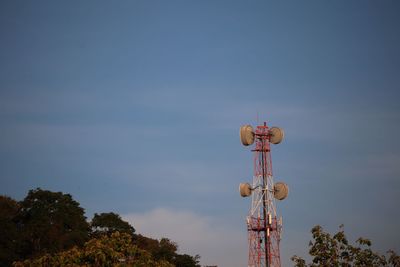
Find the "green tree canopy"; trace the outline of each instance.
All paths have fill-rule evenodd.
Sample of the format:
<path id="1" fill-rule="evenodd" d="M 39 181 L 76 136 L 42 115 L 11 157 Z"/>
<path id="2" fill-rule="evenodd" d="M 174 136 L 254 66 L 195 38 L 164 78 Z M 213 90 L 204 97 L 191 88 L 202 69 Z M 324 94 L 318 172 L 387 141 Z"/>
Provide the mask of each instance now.
<path id="1" fill-rule="evenodd" d="M 127 222 L 123 220 L 122 219 L 119 215 L 112 212 L 108 212 L 110 213 L 105 213 L 97 214 L 96 212 L 90 224 L 93 235 L 106 234 L 110 234 L 117 231 L 121 233 L 127 233 L 133 236 L 135 229 Z"/>
<path id="2" fill-rule="evenodd" d="M 200 257 L 199 255 L 193 256 L 195 257 L 185 254 L 181 255 L 177 255 L 174 260 L 174 263 L 175 267 L 200 267 L 199 262 Z"/>
<path id="3" fill-rule="evenodd" d="M 9 266 L 12 262 L 18 258 L 18 240 L 19 238 L 17 226 L 15 219 L 19 212 L 20 207 L 17 201 L 7 196 L 0 196 L 0 267 Z"/>
<path id="4" fill-rule="evenodd" d="M 166 260 L 172 262 L 175 258 L 178 247 L 177 244 L 171 241 L 167 238 L 162 238 L 159 243 L 158 246 L 154 252 L 153 250 L 153 253 L 156 259 L 160 259 Z"/>
<path id="5" fill-rule="evenodd" d="M 151 238 L 140 235 L 134 235 L 134 243 L 140 248 L 150 252 L 155 260 L 165 260 L 173 263 L 177 267 L 200 267 L 199 263 L 200 255 L 193 256 L 195 257 L 185 254 L 182 255 L 177 253 L 178 245 L 167 238 L 163 238 L 159 241 Z"/>
<path id="6" fill-rule="evenodd" d="M 74 200 L 71 195 L 60 192 L 52 192 L 38 188 L 34 190 L 30 190 L 28 194 L 22 202 L 20 202 L 21 208 L 18 220 L 22 233 L 23 244 L 21 253 L 23 258 L 57 252 L 64 249 L 67 249 L 75 245 L 83 245 L 88 237 L 89 226 L 84 215 L 84 210 L 79 205 L 79 203 Z"/>
<path id="7" fill-rule="evenodd" d="M 107 213 L 95 214 L 90 225 L 86 221 L 84 211 L 71 195 L 60 192 L 53 192 L 38 188 L 30 191 L 22 201 L 18 202 L 7 196 L 0 196 L 0 267 L 10 266 L 14 262 L 14 266 L 130 266 L 185 267 L 199 267 L 199 256 L 181 255 L 177 253 L 178 245 L 165 237 L 158 240 L 135 234 L 135 229 L 127 222 L 122 220 L 119 215 L 111 212 Z"/>
<path id="8" fill-rule="evenodd" d="M 137 247 L 137 246 L 133 244 L 131 234 L 115 232 L 110 235 L 111 236 L 105 235 L 90 240 L 81 248 L 73 247 L 72 249 L 52 255 L 48 254 L 36 259 L 22 261 L 14 263 L 14 267 L 51 266 L 106 266 L 124 266 L 147 267 L 151 266 L 158 267 L 174 267 L 173 264 L 164 260 L 157 260 L 152 257 L 150 253 Z"/>
<path id="9" fill-rule="evenodd" d="M 388 251 L 388 258 L 376 252 L 372 251 L 371 247 L 372 243 L 369 239 L 359 238 L 356 242 L 356 246 L 351 245 L 348 241 L 343 229 L 343 225 L 341 225 L 339 231 L 335 234 L 333 236 L 327 232 L 325 232 L 321 226 L 317 225 L 311 229 L 313 240 L 309 243 L 310 248 L 309 253 L 312 258 L 312 262 L 307 265 L 305 260 L 296 255 L 291 258 L 296 267 L 304 267 L 308 266 L 312 267 L 323 266 L 343 267 L 358 266 L 372 266 L 370 267 L 387 266 L 400 267 L 400 257 L 393 251 Z"/>

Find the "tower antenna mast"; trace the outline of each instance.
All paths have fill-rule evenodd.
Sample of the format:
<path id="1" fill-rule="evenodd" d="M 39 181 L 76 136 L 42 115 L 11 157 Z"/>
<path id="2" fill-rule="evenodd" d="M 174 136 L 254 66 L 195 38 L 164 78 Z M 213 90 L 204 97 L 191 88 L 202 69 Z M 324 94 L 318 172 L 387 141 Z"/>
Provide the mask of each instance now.
<path id="1" fill-rule="evenodd" d="M 282 226 L 282 217 L 278 219 L 276 210 L 275 199 L 282 200 L 286 198 L 288 194 L 288 188 L 287 184 L 280 182 L 274 183 L 273 175 L 270 144 L 278 144 L 284 139 L 284 132 L 281 128 L 275 127 L 269 128 L 265 121 L 264 124 L 257 126 L 255 130 L 249 125 L 245 125 L 240 128 L 240 138 L 243 145 L 248 146 L 255 143 L 254 149 L 252 149 L 254 160 L 253 180 L 252 184 L 242 182 L 239 186 L 240 196 L 245 197 L 252 196 L 251 208 L 246 219 L 247 223 L 249 252 L 248 257 L 248 267 L 281 267 L 279 244 L 281 238 Z"/>

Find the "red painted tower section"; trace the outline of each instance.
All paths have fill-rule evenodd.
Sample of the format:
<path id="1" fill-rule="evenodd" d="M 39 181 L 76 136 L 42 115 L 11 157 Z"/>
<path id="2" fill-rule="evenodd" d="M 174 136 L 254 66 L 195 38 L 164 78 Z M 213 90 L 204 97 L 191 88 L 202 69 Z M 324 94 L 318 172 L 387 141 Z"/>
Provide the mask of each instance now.
<path id="1" fill-rule="evenodd" d="M 278 144 L 283 138 L 283 131 L 279 127 L 271 130 L 265 122 L 263 125 L 259 126 L 253 131 L 250 125 L 242 127 L 244 132 L 246 127 L 252 130 L 251 135 L 241 131 L 241 137 L 254 137 L 254 140 L 250 139 L 242 139 L 243 145 L 249 145 L 254 142 L 255 146 L 252 151 L 254 155 L 253 184 L 241 184 L 240 188 L 240 192 L 243 197 L 252 195 L 252 205 L 247 217 L 248 243 L 249 247 L 248 262 L 248 267 L 280 267 L 281 265 L 279 245 L 282 227 L 282 218 L 277 218 L 275 198 L 282 200 L 287 196 L 288 190 L 286 183 L 282 189 L 282 185 L 274 186 L 271 155 L 270 143 Z M 274 133 L 280 134 L 277 142 L 276 135 L 274 138 Z M 279 133 L 274 131 L 278 128 Z"/>

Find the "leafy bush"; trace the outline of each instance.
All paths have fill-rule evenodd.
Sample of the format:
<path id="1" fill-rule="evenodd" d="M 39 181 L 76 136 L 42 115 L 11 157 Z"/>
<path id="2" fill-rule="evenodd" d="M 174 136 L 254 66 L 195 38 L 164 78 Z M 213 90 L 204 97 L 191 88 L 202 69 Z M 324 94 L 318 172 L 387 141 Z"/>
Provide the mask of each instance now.
<path id="1" fill-rule="evenodd" d="M 308 266 L 312 267 L 321 266 L 345 267 L 356 266 L 387 266 L 400 267 L 400 257 L 392 250 L 388 251 L 388 258 L 378 253 L 371 250 L 372 243 L 369 239 L 359 238 L 356 242 L 356 246 L 351 245 L 348 241 L 343 229 L 343 225 L 341 225 L 339 231 L 332 236 L 327 232 L 325 232 L 321 226 L 317 225 L 311 229 L 313 240 L 309 243 L 310 248 L 309 253 L 312 257 L 312 262 L 307 265 L 305 260 L 296 255 L 291 258 L 296 267 L 304 267 Z"/>

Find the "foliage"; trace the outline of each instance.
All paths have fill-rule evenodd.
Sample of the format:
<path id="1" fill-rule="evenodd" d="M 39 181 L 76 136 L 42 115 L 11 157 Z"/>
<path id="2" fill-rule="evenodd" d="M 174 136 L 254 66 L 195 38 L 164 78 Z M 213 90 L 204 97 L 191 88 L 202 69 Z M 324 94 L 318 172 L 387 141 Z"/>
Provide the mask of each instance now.
<path id="1" fill-rule="evenodd" d="M 156 259 L 162 260 L 166 260 L 172 262 L 174 259 L 176 255 L 176 250 L 177 252 L 178 247 L 176 243 L 172 242 L 167 238 L 162 238 L 159 243 L 158 246 L 154 252 L 153 250 L 153 254 Z"/>
<path id="2" fill-rule="evenodd" d="M 166 260 L 173 263 L 177 267 L 200 267 L 199 263 L 200 255 L 193 256 L 195 257 L 185 254 L 182 255 L 177 253 L 178 245 L 167 238 L 162 238 L 160 241 L 140 235 L 134 235 L 134 243 L 140 248 L 150 252 L 155 259 L 160 260 Z"/>
<path id="3" fill-rule="evenodd" d="M 134 237 L 134 241 L 133 241 L 138 247 L 142 249 L 150 252 L 154 252 L 158 249 L 159 243 L 159 241 L 155 239 L 150 238 L 139 234 L 135 234 Z"/>
<path id="4" fill-rule="evenodd" d="M 22 202 L 20 202 L 21 208 L 17 220 L 21 233 L 22 240 L 21 247 L 21 255 L 23 258 L 42 255 L 46 253 L 53 253 L 70 248 L 75 245 L 81 246 L 87 240 L 88 236 L 89 226 L 84 215 L 84 210 L 79 205 L 79 203 L 73 200 L 71 195 L 60 192 L 52 192 L 38 188 L 34 190 L 30 190 L 28 194 Z"/>
<path id="5" fill-rule="evenodd" d="M 345 267 L 350 266 L 389 266 L 400 267 L 400 257 L 393 251 L 388 251 L 389 257 L 387 260 L 385 256 L 371 250 L 372 242 L 368 239 L 360 238 L 356 241 L 357 245 L 355 246 L 350 245 L 344 233 L 343 226 L 342 224 L 339 230 L 335 235 L 331 236 L 329 233 L 325 232 L 321 226 L 318 225 L 313 227 L 311 231 L 313 238 L 309 245 L 310 247 L 309 253 L 312 257 L 312 262 L 307 265 L 305 260 L 295 255 L 291 258 L 296 267 L 304 267 L 308 266 L 312 267 L 321 266 L 341 266 Z"/>
<path id="6" fill-rule="evenodd" d="M 131 235 L 125 233 L 114 232 L 110 236 L 104 235 L 98 238 L 91 239 L 80 249 L 76 247 L 66 251 L 58 253 L 52 256 L 48 254 L 33 260 L 26 260 L 22 262 L 15 262 L 13 267 L 19 267 L 50 266 L 126 266 L 145 267 L 149 266 L 162 267 L 172 267 L 175 265 L 163 260 L 154 260 L 150 253 L 137 247 L 132 241 Z"/>
<path id="7" fill-rule="evenodd" d="M 17 224 L 15 223 L 15 219 L 18 214 L 20 208 L 18 202 L 9 197 L 5 196 L 0 196 L 0 267 L 9 266 L 12 262 L 18 258 L 17 249 L 18 239 L 18 235 Z"/>
<path id="8" fill-rule="evenodd" d="M 30 191 L 23 201 L 18 202 L 7 196 L 0 196 L 0 267 L 13 265 L 18 266 L 133 266 L 140 267 L 144 266 L 169 267 L 199 267 L 199 256 L 182 255 L 177 253 L 178 245 L 167 238 L 158 240 L 135 234 L 135 229 L 127 222 L 123 221 L 119 215 L 111 212 L 107 213 L 95 214 L 89 226 L 86 220 L 83 210 L 78 202 L 72 199 L 71 195 L 60 192 L 52 192 L 38 188 Z"/>
<path id="9" fill-rule="evenodd" d="M 174 260 L 174 263 L 176 267 L 200 267 L 199 262 L 200 257 L 201 256 L 197 255 L 193 257 L 189 255 L 185 254 L 181 255 L 177 255 Z"/>
<path id="10" fill-rule="evenodd" d="M 105 213 L 97 214 L 96 212 L 90 224 L 92 233 L 95 237 L 101 234 L 106 234 L 110 235 L 112 233 L 117 231 L 121 233 L 127 233 L 133 236 L 135 229 L 127 222 L 123 220 L 122 219 L 119 215 L 112 212 L 108 212 L 110 213 Z"/>

